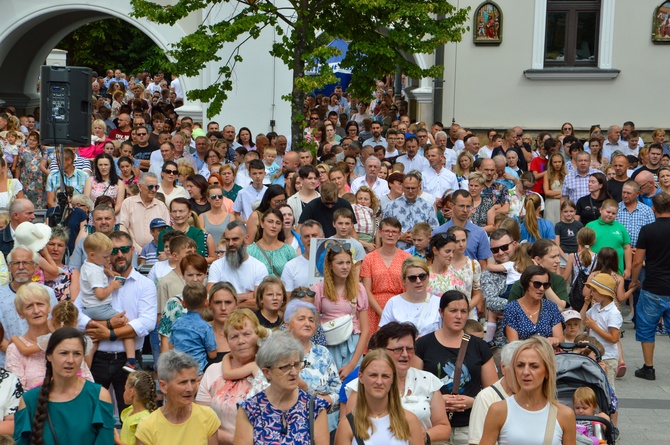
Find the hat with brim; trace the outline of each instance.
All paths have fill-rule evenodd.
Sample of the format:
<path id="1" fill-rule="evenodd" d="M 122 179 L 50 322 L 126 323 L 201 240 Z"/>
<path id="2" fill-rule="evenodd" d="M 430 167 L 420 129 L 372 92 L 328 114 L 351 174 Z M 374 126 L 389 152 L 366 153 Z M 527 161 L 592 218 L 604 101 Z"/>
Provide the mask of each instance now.
<path id="1" fill-rule="evenodd" d="M 40 223 L 32 223 L 27 221 L 20 224 L 15 231 L 15 245 L 22 245 L 35 252 L 38 252 L 44 248 L 50 240 L 52 231 L 50 227 L 46 224 Z"/>
<path id="2" fill-rule="evenodd" d="M 610 274 L 600 273 L 593 277 L 591 281 L 586 284 L 589 288 L 603 295 L 609 296 L 610 298 L 615 299 L 616 297 L 616 283 L 613 277 Z"/>

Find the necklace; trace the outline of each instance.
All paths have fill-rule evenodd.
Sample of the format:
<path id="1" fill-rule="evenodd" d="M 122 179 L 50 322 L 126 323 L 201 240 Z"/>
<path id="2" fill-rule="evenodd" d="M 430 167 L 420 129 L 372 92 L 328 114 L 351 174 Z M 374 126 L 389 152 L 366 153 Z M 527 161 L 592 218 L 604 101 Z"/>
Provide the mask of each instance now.
<path id="1" fill-rule="evenodd" d="M 539 314 L 538 313 L 540 309 L 532 313 L 530 313 L 530 311 L 526 306 L 521 303 L 519 303 L 522 308 L 528 317 L 531 318 L 537 314 Z"/>
<path id="2" fill-rule="evenodd" d="M 383 411 L 377 414 L 372 414 L 370 415 L 376 419 L 380 419 L 379 418 L 388 414 L 388 410 L 383 410 Z"/>

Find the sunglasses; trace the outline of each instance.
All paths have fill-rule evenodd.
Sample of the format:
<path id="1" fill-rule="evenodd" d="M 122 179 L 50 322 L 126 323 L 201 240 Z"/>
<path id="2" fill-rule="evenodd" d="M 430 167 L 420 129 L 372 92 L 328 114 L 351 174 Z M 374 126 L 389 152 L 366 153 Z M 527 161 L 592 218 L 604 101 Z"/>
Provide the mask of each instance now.
<path id="1" fill-rule="evenodd" d="M 210 195 L 210 199 L 214 200 L 216 199 L 221 200 L 219 199 L 223 199 L 224 195 L 222 194 L 217 194 L 213 195 Z"/>
<path id="2" fill-rule="evenodd" d="M 297 291 L 299 292 L 294 292 L 293 295 L 294 295 L 298 298 L 310 297 L 311 298 L 315 297 L 316 293 L 313 291 Z"/>
<path id="3" fill-rule="evenodd" d="M 164 173 L 171 175 L 176 175 L 178 172 L 178 170 L 163 170 Z"/>
<path id="4" fill-rule="evenodd" d="M 111 250 L 111 254 L 112 256 L 116 256 L 119 252 L 119 251 L 124 254 L 127 254 L 130 250 L 132 246 L 128 245 L 128 246 L 115 247 Z"/>
<path id="5" fill-rule="evenodd" d="M 457 241 L 455 236 L 454 234 L 440 233 L 442 234 L 438 234 L 439 237 L 447 242 L 455 242 Z"/>
<path id="6" fill-rule="evenodd" d="M 491 247 L 491 251 L 493 254 L 497 254 L 500 251 L 507 252 L 511 243 L 509 243 L 496 247 Z"/>
<path id="7" fill-rule="evenodd" d="M 534 288 L 538 289 L 542 287 L 545 290 L 549 289 L 551 287 L 551 283 L 549 282 L 531 281 L 533 282 L 531 282 Z"/>
<path id="8" fill-rule="evenodd" d="M 351 249 L 351 244 L 349 243 L 345 243 L 343 244 L 335 244 L 329 247 L 330 250 L 336 253 L 339 253 L 343 251 L 350 251 Z"/>
<path id="9" fill-rule="evenodd" d="M 161 186 L 157 184 L 155 185 L 147 185 L 145 186 L 149 189 L 148 190 L 152 191 L 156 190 L 157 191 L 160 187 Z"/>
<path id="10" fill-rule="evenodd" d="M 411 282 L 416 282 L 418 278 L 418 281 L 422 282 L 426 280 L 428 276 L 428 274 L 424 272 L 418 275 L 409 275 L 405 278 L 407 279 Z"/>

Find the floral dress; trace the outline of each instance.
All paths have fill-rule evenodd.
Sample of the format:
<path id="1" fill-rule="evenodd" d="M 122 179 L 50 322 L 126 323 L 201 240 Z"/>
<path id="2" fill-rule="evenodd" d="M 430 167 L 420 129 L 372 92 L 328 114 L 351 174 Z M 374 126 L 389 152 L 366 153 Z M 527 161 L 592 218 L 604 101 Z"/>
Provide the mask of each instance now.
<path id="1" fill-rule="evenodd" d="M 70 288 L 73 269 L 67 265 L 62 266 L 63 273 L 53 280 L 49 281 L 45 281 L 45 285 L 53 289 L 55 294 L 56 298 L 59 302 L 65 300 L 70 300 Z"/>
<path id="2" fill-rule="evenodd" d="M 114 201 L 116 203 L 118 192 L 118 185 L 115 184 L 113 185 L 108 182 L 98 182 L 94 176 L 91 177 L 91 191 L 89 197 L 94 203 L 98 197 L 103 196 L 107 196 L 111 197 Z"/>
<path id="3" fill-rule="evenodd" d="M 159 334 L 169 338 L 172 332 L 172 328 L 175 321 L 183 316 L 187 311 L 182 304 L 183 299 L 182 295 L 178 295 L 168 299 L 165 307 L 161 313 L 161 318 L 157 329 Z"/>
<path id="4" fill-rule="evenodd" d="M 468 258 L 463 268 L 458 269 L 450 265 L 445 273 L 441 274 L 430 273 L 427 292 L 436 296 L 441 297 L 443 293 L 449 290 L 457 290 L 465 294 L 470 303 L 473 290 L 481 290 L 480 281 L 481 271 L 481 267 L 478 261 L 475 261 Z M 472 307 L 469 318 L 476 319 L 476 310 Z"/>
<path id="5" fill-rule="evenodd" d="M 298 400 L 292 407 L 285 411 L 275 408 L 268 399 L 264 391 L 240 403 L 240 408 L 244 411 L 253 427 L 253 443 L 258 444 L 272 445 L 307 444 L 311 443 L 308 414 L 309 394 L 299 389 Z M 316 419 L 321 411 L 328 409 L 330 405 L 326 400 L 315 397 L 314 415 Z"/>
<path id="6" fill-rule="evenodd" d="M 43 209 L 47 208 L 45 192 L 45 179 L 44 175 L 40 169 L 40 162 L 47 159 L 45 152 L 39 147 L 37 151 L 33 151 L 27 147 L 21 147 L 19 151 L 20 181 L 23 186 L 25 197 L 32 201 L 36 209 Z"/>

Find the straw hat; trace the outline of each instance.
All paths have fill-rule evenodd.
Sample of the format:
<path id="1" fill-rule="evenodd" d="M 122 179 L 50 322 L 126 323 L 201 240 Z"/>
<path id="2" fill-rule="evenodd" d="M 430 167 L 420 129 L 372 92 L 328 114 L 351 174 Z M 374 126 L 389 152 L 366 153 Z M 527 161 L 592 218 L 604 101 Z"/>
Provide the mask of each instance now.
<path id="1" fill-rule="evenodd" d="M 590 282 L 586 284 L 589 288 L 603 295 L 609 296 L 611 298 L 616 300 L 616 283 L 613 277 L 610 274 L 600 273 L 594 276 Z"/>
<path id="2" fill-rule="evenodd" d="M 15 231 L 15 241 L 16 245 L 21 245 L 25 246 L 34 252 L 38 252 L 44 248 L 50 240 L 52 231 L 50 227 L 46 224 L 40 223 L 32 223 L 27 221 L 20 224 Z"/>

